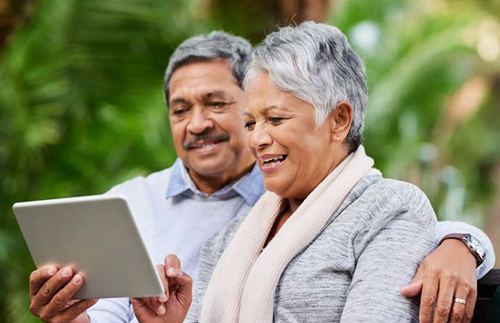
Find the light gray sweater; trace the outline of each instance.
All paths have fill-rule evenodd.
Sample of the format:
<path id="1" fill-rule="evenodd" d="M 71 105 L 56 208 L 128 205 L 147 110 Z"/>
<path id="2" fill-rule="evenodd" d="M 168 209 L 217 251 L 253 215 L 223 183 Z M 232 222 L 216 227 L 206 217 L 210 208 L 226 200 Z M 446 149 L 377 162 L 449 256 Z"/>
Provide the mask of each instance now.
<path id="1" fill-rule="evenodd" d="M 399 290 L 411 281 L 419 263 L 435 248 L 436 217 L 428 200 L 421 190 L 411 184 L 383 178 L 378 175 L 369 175 L 357 183 L 339 209 L 316 238 L 291 261 L 281 276 L 275 295 L 274 322 L 384 322 L 418 322 L 418 300 L 401 297 Z M 203 299 L 212 273 L 217 262 L 245 217 L 241 216 L 232 221 L 226 228 L 207 242 L 202 250 L 194 295 L 194 300 L 185 322 L 198 322 Z"/>

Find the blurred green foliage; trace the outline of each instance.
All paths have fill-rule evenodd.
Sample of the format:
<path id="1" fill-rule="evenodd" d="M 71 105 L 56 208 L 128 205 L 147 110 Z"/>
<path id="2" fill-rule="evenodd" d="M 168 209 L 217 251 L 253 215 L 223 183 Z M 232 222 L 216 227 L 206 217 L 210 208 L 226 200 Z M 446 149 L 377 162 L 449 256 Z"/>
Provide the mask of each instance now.
<path id="1" fill-rule="evenodd" d="M 21 201 L 103 193 L 118 182 L 170 166 L 176 157 L 168 127 L 168 115 L 163 98 L 162 79 L 169 56 L 178 44 L 189 36 L 221 28 L 257 42 L 279 24 L 267 1 L 252 1 L 152 0 L 43 0 L 38 2 L 32 16 L 17 32 L 0 60 L 0 267 L 0 316 L 7 322 L 25 322 L 36 321 L 28 312 L 28 277 L 34 266 L 11 210 L 12 204 Z M 487 215 L 500 211 L 493 208 L 500 192 L 500 112 L 500 60 L 494 51 L 499 41 L 499 1 L 359 0 L 333 1 L 330 20 L 347 34 L 353 46 L 366 62 L 370 95 L 365 134 L 365 146 L 386 176 L 413 181 L 425 190 L 441 218 L 465 220 L 481 226 Z"/>

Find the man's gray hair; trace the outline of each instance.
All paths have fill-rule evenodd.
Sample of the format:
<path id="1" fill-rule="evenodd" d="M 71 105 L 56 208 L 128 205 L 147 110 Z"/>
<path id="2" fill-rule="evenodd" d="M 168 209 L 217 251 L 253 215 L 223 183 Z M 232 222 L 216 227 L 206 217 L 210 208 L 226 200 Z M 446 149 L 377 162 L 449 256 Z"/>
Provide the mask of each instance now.
<path id="1" fill-rule="evenodd" d="M 204 62 L 222 59 L 228 61 L 233 75 L 237 81 L 239 86 L 242 87 L 243 80 L 247 69 L 252 50 L 252 46 L 246 39 L 220 31 L 214 31 L 207 35 L 194 36 L 184 41 L 174 52 L 171 57 L 165 73 L 164 84 L 164 90 L 168 106 L 169 96 L 169 82 L 174 72 L 181 67 L 196 62 Z"/>
<path id="2" fill-rule="evenodd" d="M 254 76 L 261 72 L 267 72 L 273 83 L 282 90 L 290 93 L 315 107 L 317 126 L 321 125 L 327 117 L 341 101 L 349 102 L 353 109 L 353 118 L 351 128 L 346 139 L 350 152 L 354 151 L 362 142 L 362 137 L 365 109 L 367 98 L 367 89 L 364 63 L 351 48 L 345 35 L 337 28 L 329 25 L 311 22 L 305 22 L 295 27 L 285 27 L 267 36 L 263 42 L 254 49 L 244 84 L 244 88 L 248 86 Z"/>

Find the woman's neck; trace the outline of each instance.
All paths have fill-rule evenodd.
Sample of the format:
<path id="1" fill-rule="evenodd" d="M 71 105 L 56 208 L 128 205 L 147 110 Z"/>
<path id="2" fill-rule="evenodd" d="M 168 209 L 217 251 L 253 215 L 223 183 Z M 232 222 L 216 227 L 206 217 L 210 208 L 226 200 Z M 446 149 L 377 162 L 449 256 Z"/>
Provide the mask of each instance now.
<path id="1" fill-rule="evenodd" d="M 303 201 L 302 199 L 287 199 L 287 203 L 290 211 L 292 215 L 296 210 L 297 210 Z"/>

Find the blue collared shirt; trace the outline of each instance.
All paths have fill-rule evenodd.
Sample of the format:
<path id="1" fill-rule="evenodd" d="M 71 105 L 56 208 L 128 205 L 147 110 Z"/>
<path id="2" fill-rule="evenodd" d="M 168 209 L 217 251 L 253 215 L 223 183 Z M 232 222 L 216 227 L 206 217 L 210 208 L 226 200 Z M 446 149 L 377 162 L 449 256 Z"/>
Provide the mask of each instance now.
<path id="1" fill-rule="evenodd" d="M 177 159 L 171 168 L 152 174 L 147 177 L 138 177 L 112 188 L 107 194 L 121 194 L 126 196 L 137 224 L 154 264 L 163 264 L 164 259 L 167 254 L 176 254 L 182 262 L 182 270 L 195 278 L 197 274 L 198 260 L 203 242 L 211 236 L 219 231 L 234 218 L 242 214 L 247 214 L 260 197 L 265 191 L 262 181 L 262 176 L 257 166 L 254 166 L 251 172 L 211 195 L 207 195 L 197 189 L 180 159 Z M 127 322 L 134 319 L 129 300 L 124 297 L 114 299 L 102 299 L 94 306 L 88 312 L 92 322 Z"/>

